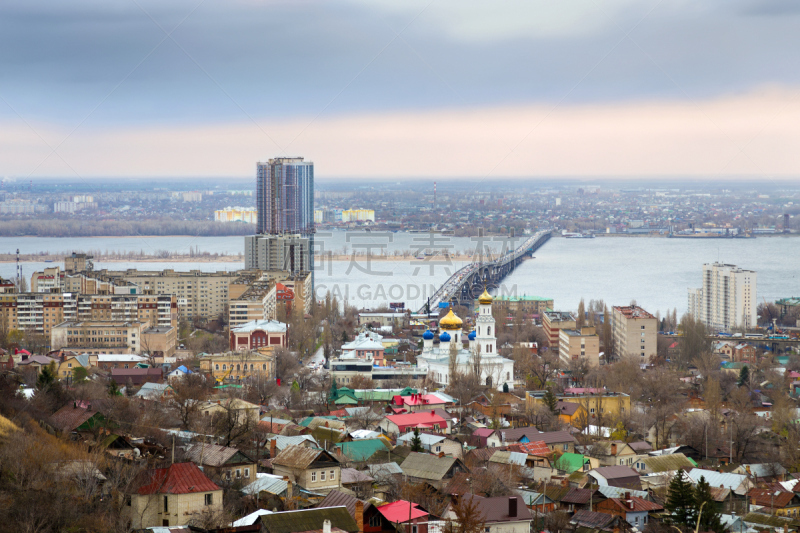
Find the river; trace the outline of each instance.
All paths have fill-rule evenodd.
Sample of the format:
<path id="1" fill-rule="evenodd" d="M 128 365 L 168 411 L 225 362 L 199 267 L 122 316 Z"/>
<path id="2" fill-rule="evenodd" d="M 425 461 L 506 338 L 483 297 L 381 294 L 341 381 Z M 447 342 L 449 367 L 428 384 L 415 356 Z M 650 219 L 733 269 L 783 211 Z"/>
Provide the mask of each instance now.
<path id="1" fill-rule="evenodd" d="M 688 287 L 700 287 L 702 264 L 719 260 L 758 272 L 758 301 L 773 301 L 779 298 L 800 295 L 800 238 L 774 236 L 751 239 L 715 239 L 707 241 L 653 237 L 604 237 L 592 239 L 553 238 L 537 251 L 534 259 L 526 261 L 504 281 L 501 291 L 511 294 L 551 297 L 558 309 L 575 310 L 580 299 L 603 299 L 608 305 L 627 305 L 632 299 L 652 313 L 677 308 L 679 315 L 686 311 Z M 421 264 L 412 258 L 369 261 L 361 256 L 353 261 L 320 261 L 314 275 L 318 296 L 329 290 L 353 305 L 372 307 L 391 301 L 404 301 L 413 308 L 420 306 L 428 295 L 464 262 Z M 89 251 L 141 252 L 153 254 L 162 250 L 185 254 L 192 248 L 204 252 L 233 255 L 243 253 L 242 237 L 179 237 L 80 238 L 0 238 L 0 252 L 10 253 L 19 248 L 22 253 Z M 363 252 L 368 248 L 375 254 L 409 251 L 415 254 L 431 245 L 430 235 L 402 233 L 385 234 L 337 231 L 317 234 L 317 241 L 323 250 L 335 253 Z M 237 262 L 198 262 L 189 263 L 171 262 L 96 262 L 96 268 L 157 270 L 168 268 L 179 270 L 199 269 L 204 271 L 235 270 L 244 266 Z M 451 251 L 475 250 L 476 240 L 468 238 L 446 237 L 444 241 L 434 241 L 433 246 L 449 246 Z M 27 262 L 22 264 L 24 277 L 55 263 Z M 0 276 L 14 277 L 14 263 L 2 263 L 0 267 Z M 493 242 L 489 245 L 498 251 L 503 242 Z"/>

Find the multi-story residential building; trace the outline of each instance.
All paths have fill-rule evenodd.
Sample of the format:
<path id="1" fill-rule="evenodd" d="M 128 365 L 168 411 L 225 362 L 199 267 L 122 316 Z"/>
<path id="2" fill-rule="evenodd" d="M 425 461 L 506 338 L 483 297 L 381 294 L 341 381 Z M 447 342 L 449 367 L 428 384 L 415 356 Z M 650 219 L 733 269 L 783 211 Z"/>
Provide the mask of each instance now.
<path id="1" fill-rule="evenodd" d="M 98 321 L 143 322 L 148 327 L 177 327 L 177 299 L 170 295 L 106 295 L 63 293 L 8 293 L 0 295 L 0 320 L 3 320 L 8 328 L 22 330 L 30 329 L 43 333 L 49 338 L 53 327 L 66 321 Z"/>
<path id="2" fill-rule="evenodd" d="M 544 314 L 543 319 L 543 328 L 552 349 L 556 349 L 559 344 L 559 333 L 561 329 L 574 329 L 576 326 L 576 319 L 570 312 L 552 311 L 547 310 Z"/>
<path id="3" fill-rule="evenodd" d="M 124 353 L 140 353 L 143 332 L 146 328 L 146 324 L 139 322 L 95 321 L 76 322 L 68 321 L 51 328 L 51 349 L 55 350 L 65 348 L 71 351 L 83 353 L 90 349 L 97 353 L 107 353 L 112 349 L 120 350 Z"/>
<path id="4" fill-rule="evenodd" d="M 246 291 L 237 297 L 230 299 L 229 308 L 229 328 L 234 328 L 253 321 L 272 320 L 276 318 L 277 304 L 277 283 L 268 281 L 259 281 L 249 286 Z"/>
<path id="5" fill-rule="evenodd" d="M 560 329 L 559 334 L 559 358 L 563 364 L 568 365 L 574 361 L 581 360 L 585 360 L 590 367 L 599 367 L 599 338 L 596 334 L 594 327 L 584 327 L 580 330 L 570 329 Z"/>
<path id="6" fill-rule="evenodd" d="M 375 222 L 375 214 L 374 210 L 370 209 L 351 209 L 347 210 L 342 210 L 342 222 L 370 221 Z"/>
<path id="7" fill-rule="evenodd" d="M 719 263 L 703 264 L 703 286 L 699 289 L 689 289 L 688 308 L 692 316 L 714 330 L 750 329 L 757 325 L 756 308 L 757 276 L 755 271 L 745 270 L 733 265 Z"/>
<path id="8" fill-rule="evenodd" d="M 229 207 L 222 210 L 216 210 L 214 213 L 214 220 L 220 222 L 242 222 L 255 224 L 257 221 L 257 209 L 238 207 Z"/>
<path id="9" fill-rule="evenodd" d="M 619 357 L 633 355 L 649 359 L 657 354 L 657 337 L 658 325 L 657 320 L 654 316 L 638 306 L 614 306 L 612 317 L 612 331 L 614 342 L 614 356 Z"/>
<path id="10" fill-rule="evenodd" d="M 293 273 L 312 270 L 311 240 L 307 237 L 299 234 L 288 234 L 272 235 L 260 234 L 245 237 L 245 269 L 257 269 L 269 271 L 287 271 Z"/>
<path id="11" fill-rule="evenodd" d="M 511 296 L 499 295 L 494 298 L 494 306 L 504 310 L 510 314 L 514 314 L 521 309 L 527 315 L 538 315 L 543 316 L 546 311 L 553 309 L 554 305 L 553 299 L 536 296 Z"/>
<path id="12" fill-rule="evenodd" d="M 257 233 L 270 234 L 297 233 L 306 235 L 314 232 L 314 162 L 304 161 L 302 157 L 293 158 L 279 158 L 271 159 L 265 163 L 257 162 Z"/>
<path id="13" fill-rule="evenodd" d="M 71 292 L 85 294 L 109 294 L 132 295 L 140 293 L 139 288 L 132 283 L 121 280 L 100 280 L 84 273 L 73 273 L 62 271 L 59 266 L 46 268 L 42 271 L 33 273 L 31 277 L 31 292 L 46 293 Z"/>
<path id="14" fill-rule="evenodd" d="M 224 313 L 228 303 L 230 286 L 238 279 L 242 279 L 243 272 L 204 272 L 197 270 L 186 272 L 177 272 L 171 269 L 160 271 L 141 271 L 133 268 L 125 271 L 100 270 L 92 273 L 97 279 L 112 280 L 116 283 L 125 282 L 134 284 L 143 295 L 174 295 L 177 299 L 177 310 L 181 318 L 192 319 L 196 317 L 214 318 Z M 254 272 L 251 279 L 258 279 L 262 273 Z"/>

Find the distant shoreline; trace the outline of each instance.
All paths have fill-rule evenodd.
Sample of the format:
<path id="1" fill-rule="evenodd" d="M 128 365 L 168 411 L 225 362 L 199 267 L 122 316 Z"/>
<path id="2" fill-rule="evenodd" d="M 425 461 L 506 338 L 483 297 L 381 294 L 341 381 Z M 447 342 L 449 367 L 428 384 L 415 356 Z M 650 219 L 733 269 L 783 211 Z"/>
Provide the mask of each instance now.
<path id="1" fill-rule="evenodd" d="M 186 263 L 194 262 L 201 263 L 222 262 L 227 263 L 244 262 L 244 255 L 211 255 L 194 256 L 186 255 L 172 255 L 168 257 L 161 257 L 149 255 L 142 256 L 138 255 L 129 257 L 124 255 L 94 256 L 92 261 L 99 263 Z M 430 256 L 420 259 L 415 258 L 412 254 L 404 255 L 367 255 L 362 253 L 317 256 L 317 263 L 328 261 L 345 262 L 354 260 L 363 261 L 408 261 L 421 266 L 446 264 L 446 262 L 462 262 L 475 260 L 475 256 L 459 254 L 447 257 L 437 256 Z M 43 262 L 50 262 L 54 265 L 63 266 L 65 255 L 57 254 L 48 255 L 20 254 L 20 263 Z M 12 254 L 1 254 L 0 263 L 16 263 L 16 256 Z"/>

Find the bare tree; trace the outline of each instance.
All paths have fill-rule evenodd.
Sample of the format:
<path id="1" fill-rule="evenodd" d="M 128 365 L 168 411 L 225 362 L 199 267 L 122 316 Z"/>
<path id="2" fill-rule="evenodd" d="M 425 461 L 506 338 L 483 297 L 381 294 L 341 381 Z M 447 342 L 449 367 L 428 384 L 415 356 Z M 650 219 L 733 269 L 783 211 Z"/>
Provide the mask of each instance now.
<path id="1" fill-rule="evenodd" d="M 204 377 L 196 373 L 186 375 L 179 379 L 174 380 L 171 386 L 173 393 L 170 399 L 170 404 L 181 423 L 182 429 L 188 429 L 198 414 L 199 409 L 210 393 L 209 389 Z"/>

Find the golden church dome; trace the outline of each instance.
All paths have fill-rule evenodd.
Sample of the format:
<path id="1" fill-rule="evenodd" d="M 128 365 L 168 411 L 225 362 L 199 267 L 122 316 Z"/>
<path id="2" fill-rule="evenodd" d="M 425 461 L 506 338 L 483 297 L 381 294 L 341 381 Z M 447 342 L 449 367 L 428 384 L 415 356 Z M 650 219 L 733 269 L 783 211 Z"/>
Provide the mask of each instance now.
<path id="1" fill-rule="evenodd" d="M 491 304 L 493 300 L 493 299 L 486 289 L 485 288 L 483 292 L 479 297 L 479 303 L 482 304 Z"/>
<path id="2" fill-rule="evenodd" d="M 452 308 L 451 308 L 449 312 L 445 317 L 440 320 L 439 325 L 441 329 L 446 330 L 457 330 L 462 328 L 462 320 L 454 314 Z"/>

